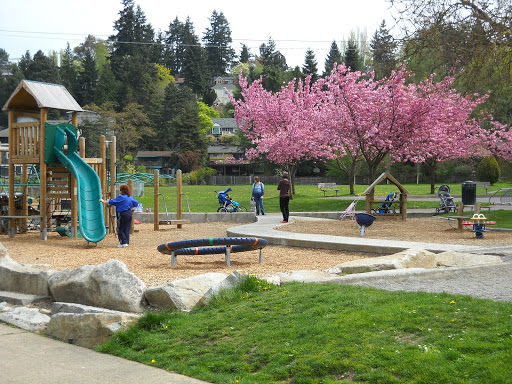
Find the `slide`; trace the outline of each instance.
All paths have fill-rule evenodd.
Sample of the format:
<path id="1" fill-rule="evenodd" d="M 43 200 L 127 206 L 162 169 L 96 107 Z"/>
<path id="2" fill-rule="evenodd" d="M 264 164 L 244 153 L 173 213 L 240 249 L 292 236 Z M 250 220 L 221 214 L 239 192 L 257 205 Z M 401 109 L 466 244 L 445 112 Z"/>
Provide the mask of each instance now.
<path id="1" fill-rule="evenodd" d="M 102 197 L 101 192 L 101 186 L 99 177 L 93 169 L 80 157 L 76 151 L 77 147 L 77 139 L 75 133 L 67 126 L 72 124 L 66 124 L 57 125 L 53 146 L 53 150 L 58 160 L 72 173 L 76 180 L 77 186 L 78 214 L 79 228 L 82 235 L 88 242 L 100 242 L 106 235 L 106 230 L 103 213 L 103 204 L 98 200 Z M 67 138 L 68 148 L 66 155 L 63 151 L 63 147 Z"/>

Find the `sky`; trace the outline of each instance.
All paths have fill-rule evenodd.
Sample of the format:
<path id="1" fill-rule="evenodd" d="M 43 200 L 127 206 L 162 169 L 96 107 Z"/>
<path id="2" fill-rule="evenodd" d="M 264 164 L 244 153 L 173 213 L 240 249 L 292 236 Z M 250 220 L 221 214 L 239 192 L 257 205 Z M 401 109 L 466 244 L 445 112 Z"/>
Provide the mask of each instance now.
<path id="1" fill-rule="evenodd" d="M 167 31 L 169 24 L 177 17 L 183 23 L 189 16 L 194 25 L 196 34 L 201 38 L 208 27 L 213 10 L 224 13 L 230 26 L 233 42 L 232 46 L 239 56 L 242 44 L 248 45 L 251 54 L 258 54 L 260 45 L 272 38 L 277 48 L 285 57 L 290 67 L 303 66 L 305 54 L 309 47 L 313 50 L 318 63 L 318 69 L 321 73 L 332 42 L 336 40 L 340 50 L 352 31 L 366 32 L 369 41 L 384 19 L 389 29 L 393 24 L 388 2 L 384 0 L 318 0 L 311 2 L 268 0 L 249 2 L 209 0 L 172 1 L 166 0 L 136 0 L 155 31 Z M 113 26 L 119 15 L 122 5 L 120 0 L 19 0 L 2 2 L 0 17 L 0 47 L 7 51 L 11 60 L 19 58 L 29 50 L 32 56 L 40 49 L 46 54 L 53 50 L 58 51 L 66 48 L 67 41 L 72 48 L 83 42 L 88 34 L 104 39 L 115 33 Z"/>

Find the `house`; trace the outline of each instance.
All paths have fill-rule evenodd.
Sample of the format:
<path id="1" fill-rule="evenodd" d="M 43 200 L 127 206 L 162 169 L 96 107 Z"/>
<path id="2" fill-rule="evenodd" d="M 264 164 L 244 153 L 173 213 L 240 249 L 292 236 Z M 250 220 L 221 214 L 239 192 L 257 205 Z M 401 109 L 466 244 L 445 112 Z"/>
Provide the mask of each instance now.
<path id="1" fill-rule="evenodd" d="M 135 165 L 144 165 L 146 168 L 146 172 L 150 173 L 158 169 L 160 174 L 170 174 L 169 164 L 170 160 L 173 155 L 173 151 L 138 151 L 135 161 Z"/>
<path id="2" fill-rule="evenodd" d="M 237 87 L 234 82 L 235 78 L 227 76 L 218 76 L 213 79 L 214 86 L 211 88 L 217 93 L 217 98 L 214 102 L 214 106 L 225 106 L 231 102 L 230 98 L 233 94 Z"/>
<path id="3" fill-rule="evenodd" d="M 237 146 L 219 145 L 210 145 L 208 148 L 208 167 L 215 169 L 220 175 L 239 175 L 245 167 L 244 160 L 244 151 Z M 236 161 L 236 162 L 229 161 L 232 159 Z"/>
<path id="4" fill-rule="evenodd" d="M 218 139 L 220 136 L 225 135 L 231 134 L 236 135 L 238 132 L 238 126 L 235 118 L 212 118 L 213 126 L 211 130 L 206 134 L 212 135 Z"/>

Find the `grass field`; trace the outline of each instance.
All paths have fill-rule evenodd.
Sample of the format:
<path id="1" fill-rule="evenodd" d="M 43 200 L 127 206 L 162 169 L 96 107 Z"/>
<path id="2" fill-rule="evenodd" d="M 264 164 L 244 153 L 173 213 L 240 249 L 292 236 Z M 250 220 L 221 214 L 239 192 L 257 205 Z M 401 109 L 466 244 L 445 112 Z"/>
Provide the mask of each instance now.
<path id="1" fill-rule="evenodd" d="M 344 211 L 351 202 L 351 199 L 344 200 L 324 198 L 322 192 L 314 185 L 297 185 L 295 197 L 290 203 L 290 212 L 299 212 Z M 183 192 L 187 195 L 182 198 L 182 211 L 188 213 L 187 198 L 191 212 L 215 212 L 219 206 L 216 191 L 222 191 L 228 186 L 192 185 L 183 185 Z M 439 206 L 440 201 L 434 194 L 435 201 L 414 201 L 414 195 L 430 195 L 430 185 L 424 184 L 408 184 L 404 185 L 409 194 L 408 209 L 425 208 L 431 209 L 434 215 L 435 208 Z M 159 187 L 159 192 L 165 196 L 165 201 L 160 197 L 159 208 L 160 212 L 165 212 L 165 205 L 167 205 L 167 212 L 176 212 L 176 186 Z M 266 212 L 279 212 L 279 201 L 277 185 L 265 185 L 265 191 L 264 204 Z M 249 203 L 251 195 L 251 185 L 235 185 L 231 194 L 232 198 L 249 209 Z M 512 211 L 493 209 L 491 219 L 498 221 L 501 228 L 512 228 Z M 144 190 L 144 196 L 137 198 L 144 207 L 154 207 L 154 191 L 153 187 L 146 186 Z M 376 189 L 376 194 L 386 196 L 389 192 L 396 191 L 395 185 L 379 185 Z M 451 195 L 461 195 L 461 184 L 450 185 Z M 338 195 L 350 198 L 348 185 L 341 185 Z M 512 183 L 500 183 L 493 186 L 492 191 L 501 188 L 512 188 Z M 363 193 L 368 186 L 355 185 L 356 194 Z M 355 209 L 364 210 L 364 201 L 360 201 Z M 477 189 L 477 195 L 485 195 L 484 187 Z M 335 196 L 334 192 L 328 192 L 326 196 Z M 461 200 L 456 198 L 455 203 Z"/>
<path id="2" fill-rule="evenodd" d="M 97 350 L 215 383 L 331 383 L 354 382 L 381 383 L 511 383 L 512 366 L 512 305 L 505 303 L 448 294 L 393 292 L 354 286 L 290 283 L 277 288 L 250 276 L 239 288 L 225 292 L 205 308 L 188 314 L 167 312 L 146 314 L 135 328 L 117 334 Z"/>

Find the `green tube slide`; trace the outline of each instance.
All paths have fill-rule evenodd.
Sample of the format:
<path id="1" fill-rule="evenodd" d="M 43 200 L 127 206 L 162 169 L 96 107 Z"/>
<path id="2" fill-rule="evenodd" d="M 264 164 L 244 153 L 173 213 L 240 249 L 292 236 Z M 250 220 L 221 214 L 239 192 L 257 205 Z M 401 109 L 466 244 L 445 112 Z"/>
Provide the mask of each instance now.
<path id="1" fill-rule="evenodd" d="M 59 162 L 63 164 L 75 177 L 77 185 L 78 215 L 80 232 L 85 239 L 90 242 L 100 242 L 106 235 L 106 230 L 103 213 L 103 204 L 98 200 L 102 197 L 101 192 L 101 185 L 99 177 L 94 170 L 80 157 L 76 151 L 77 147 L 77 138 L 73 131 L 64 124 L 60 124 L 56 129 L 53 146 L 53 150 Z M 66 155 L 62 150 L 67 137 L 68 148 Z"/>

